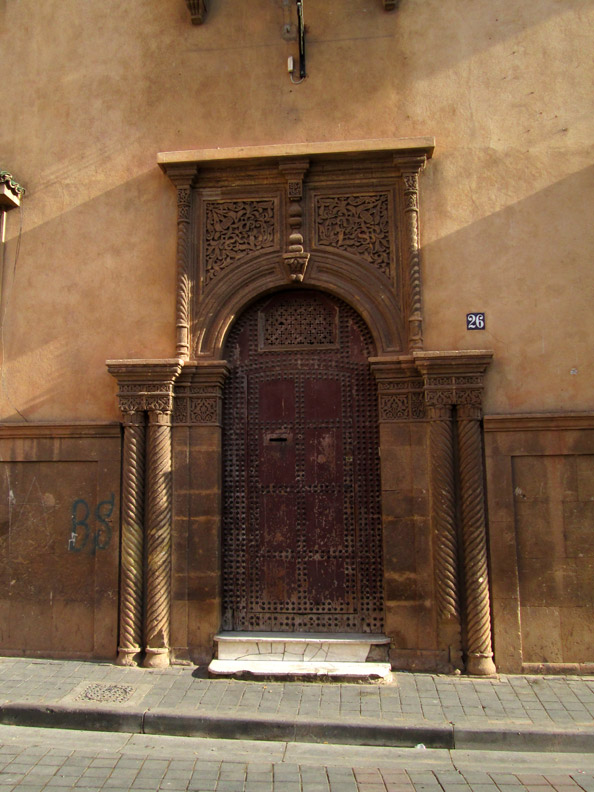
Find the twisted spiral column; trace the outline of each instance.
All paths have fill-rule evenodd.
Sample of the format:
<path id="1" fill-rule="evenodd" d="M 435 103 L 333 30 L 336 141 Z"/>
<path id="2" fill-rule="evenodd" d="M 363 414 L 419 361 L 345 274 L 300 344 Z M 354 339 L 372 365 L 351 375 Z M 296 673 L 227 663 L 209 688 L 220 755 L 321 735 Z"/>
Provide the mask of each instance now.
<path id="1" fill-rule="evenodd" d="M 409 324 L 409 350 L 421 350 L 423 346 L 422 303 L 420 256 L 419 212 L 418 193 L 418 169 L 413 172 L 407 172 L 403 173 L 404 185 L 404 202 L 405 224 L 409 280 L 410 303 Z"/>
<path id="2" fill-rule="evenodd" d="M 143 542 L 144 494 L 145 419 L 143 412 L 124 412 L 124 422 L 123 479 L 122 486 L 122 533 L 119 642 L 117 664 L 127 666 L 134 664 L 134 657 L 141 651 L 143 604 Z"/>
<path id="3" fill-rule="evenodd" d="M 183 359 L 189 359 L 189 327 L 190 283 L 189 267 L 190 245 L 191 195 L 191 190 L 188 185 L 178 186 L 177 195 L 178 214 L 177 251 L 177 283 L 176 306 L 176 354 Z"/>
<path id="4" fill-rule="evenodd" d="M 169 665 L 169 640 L 171 593 L 171 520 L 172 516 L 171 497 L 171 413 L 150 410 L 147 442 L 146 511 L 147 534 L 146 555 L 145 659 L 143 665 L 147 667 L 161 667 Z"/>
<path id="5" fill-rule="evenodd" d="M 484 479 L 480 417 L 480 405 L 459 405 L 457 415 L 460 481 L 466 601 L 467 673 L 477 675 L 491 675 L 497 673 L 493 660 L 487 556 Z"/>
<path id="6" fill-rule="evenodd" d="M 439 642 L 442 648 L 448 648 L 451 662 L 456 667 L 461 667 L 461 630 L 459 596 L 458 553 L 454 463 L 454 439 L 452 419 L 452 406 L 429 406 L 431 463 L 431 511 L 435 541 L 435 561 L 436 597 L 438 616 Z"/>

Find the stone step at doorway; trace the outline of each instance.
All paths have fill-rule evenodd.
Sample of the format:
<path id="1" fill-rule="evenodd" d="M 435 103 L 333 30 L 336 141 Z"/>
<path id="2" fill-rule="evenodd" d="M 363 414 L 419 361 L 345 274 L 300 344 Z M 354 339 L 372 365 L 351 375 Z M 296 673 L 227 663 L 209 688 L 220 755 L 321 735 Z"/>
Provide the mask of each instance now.
<path id="1" fill-rule="evenodd" d="M 254 632 L 220 632 L 215 637 L 216 655 L 209 666 L 208 671 L 211 676 L 272 679 L 315 679 L 330 678 L 342 681 L 391 680 L 391 667 L 388 661 L 389 638 L 380 634 L 353 634 Z"/>

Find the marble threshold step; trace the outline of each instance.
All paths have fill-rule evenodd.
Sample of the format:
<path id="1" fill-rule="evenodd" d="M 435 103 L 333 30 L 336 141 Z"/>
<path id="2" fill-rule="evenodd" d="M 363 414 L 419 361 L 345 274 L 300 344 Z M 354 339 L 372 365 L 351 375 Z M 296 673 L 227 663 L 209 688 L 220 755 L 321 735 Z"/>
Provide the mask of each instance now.
<path id="1" fill-rule="evenodd" d="M 386 662 L 390 639 L 383 635 L 361 634 L 242 632 L 223 632 L 215 635 L 216 657 L 209 665 L 209 674 L 214 676 L 248 677 L 272 679 L 308 679 L 330 678 L 348 681 L 387 680 L 391 677 L 390 663 Z"/>

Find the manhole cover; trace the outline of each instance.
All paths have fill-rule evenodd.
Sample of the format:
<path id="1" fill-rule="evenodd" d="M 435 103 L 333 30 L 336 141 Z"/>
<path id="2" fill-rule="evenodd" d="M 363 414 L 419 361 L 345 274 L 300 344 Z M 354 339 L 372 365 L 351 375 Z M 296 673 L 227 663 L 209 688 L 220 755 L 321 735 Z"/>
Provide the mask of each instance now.
<path id="1" fill-rule="evenodd" d="M 77 698 L 77 700 L 81 700 L 101 702 L 108 702 L 123 703 L 129 700 L 136 689 L 132 686 L 112 684 L 102 684 L 96 683 L 87 686 Z"/>

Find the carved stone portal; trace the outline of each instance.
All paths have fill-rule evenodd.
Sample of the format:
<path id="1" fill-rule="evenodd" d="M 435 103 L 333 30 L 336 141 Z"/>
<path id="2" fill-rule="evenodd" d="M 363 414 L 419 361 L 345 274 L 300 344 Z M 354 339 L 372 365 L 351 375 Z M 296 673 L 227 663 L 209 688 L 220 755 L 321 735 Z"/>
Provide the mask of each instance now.
<path id="1" fill-rule="evenodd" d="M 404 666 L 493 674 L 482 453 L 481 403 L 489 352 L 424 352 L 419 223 L 419 175 L 433 144 L 410 143 L 402 151 L 380 141 L 378 148 L 322 153 L 297 145 L 288 156 L 276 147 L 234 160 L 216 152 L 204 157 L 176 153 L 160 161 L 176 187 L 178 211 L 176 359 L 157 361 L 109 361 L 108 368 L 119 384 L 118 400 L 124 417 L 120 630 L 118 663 L 169 664 L 173 643 L 182 656 L 207 658 L 220 626 L 254 629 L 386 630 L 393 640 L 393 659 Z M 176 514 L 172 513 L 172 452 L 176 461 Z M 249 540 L 243 535 L 250 514 L 255 515 Z"/>

